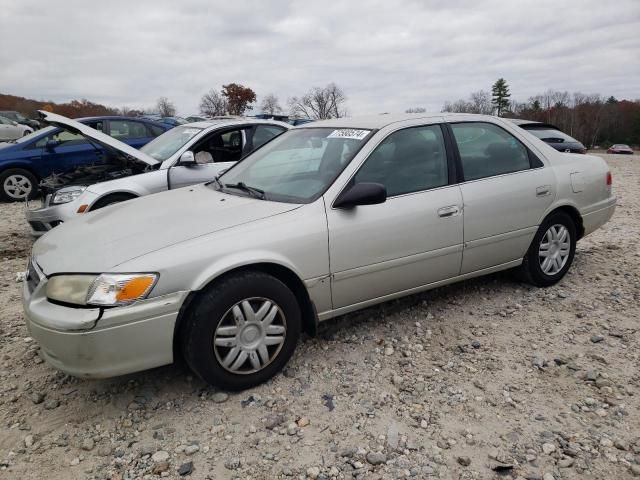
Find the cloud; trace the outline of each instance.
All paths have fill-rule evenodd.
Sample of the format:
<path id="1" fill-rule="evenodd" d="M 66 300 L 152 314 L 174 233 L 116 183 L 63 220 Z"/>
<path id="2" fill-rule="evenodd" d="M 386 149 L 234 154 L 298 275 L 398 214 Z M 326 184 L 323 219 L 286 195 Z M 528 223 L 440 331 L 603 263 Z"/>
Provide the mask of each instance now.
<path id="1" fill-rule="evenodd" d="M 159 96 L 170 97 L 184 116 L 196 112 L 202 93 L 232 81 L 252 87 L 259 96 L 274 92 L 284 105 L 287 98 L 333 81 L 340 85 L 348 96 L 348 109 L 353 115 L 397 111 L 416 106 L 438 111 L 445 101 L 465 97 L 472 91 L 489 88 L 499 76 L 508 79 L 513 98 L 522 101 L 549 88 L 615 96 L 619 98 L 640 98 L 640 1 L 620 0 L 612 4 L 597 0 L 471 1 L 420 0 L 343 2 L 278 0 L 272 1 L 135 1 L 113 0 L 101 3 L 65 0 L 45 5 L 35 0 L 4 3 L 0 24 L 0 61 L 0 92 L 56 101 L 85 98 L 115 106 L 145 107 L 153 105 Z"/>

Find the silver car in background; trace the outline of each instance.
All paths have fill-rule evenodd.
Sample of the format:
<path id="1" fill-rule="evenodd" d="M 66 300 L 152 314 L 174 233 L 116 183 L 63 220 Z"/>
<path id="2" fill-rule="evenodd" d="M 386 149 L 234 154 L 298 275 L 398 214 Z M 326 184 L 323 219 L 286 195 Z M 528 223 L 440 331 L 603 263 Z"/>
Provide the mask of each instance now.
<path id="1" fill-rule="evenodd" d="M 82 135 L 90 141 L 103 147 L 110 157 L 104 164 L 78 167 L 74 170 L 46 178 L 41 182 L 42 202 L 32 201 L 27 204 L 26 217 L 34 236 L 40 236 L 62 223 L 80 215 L 113 204 L 150 194 L 209 181 L 232 165 L 241 158 L 291 127 L 284 122 L 248 119 L 207 121 L 177 126 L 159 136 L 138 150 L 129 146 L 110 136 L 63 116 L 43 111 L 41 115 L 44 122 Z"/>
<path id="2" fill-rule="evenodd" d="M 171 363 L 178 353 L 204 381 L 229 389 L 244 389 L 275 376 L 291 357 L 302 329 L 313 333 L 320 321 L 395 298 L 512 267 L 529 282 L 542 288 L 559 282 L 572 264 L 577 241 L 607 222 L 616 208 L 608 165 L 599 157 L 561 153 L 504 119 L 481 115 L 440 114 L 391 116 L 327 120 L 295 128 L 274 139 L 210 183 L 171 191 L 98 210 L 53 230 L 35 242 L 22 301 L 30 334 L 40 344 L 43 357 L 53 366 L 76 376 L 105 378 Z"/>

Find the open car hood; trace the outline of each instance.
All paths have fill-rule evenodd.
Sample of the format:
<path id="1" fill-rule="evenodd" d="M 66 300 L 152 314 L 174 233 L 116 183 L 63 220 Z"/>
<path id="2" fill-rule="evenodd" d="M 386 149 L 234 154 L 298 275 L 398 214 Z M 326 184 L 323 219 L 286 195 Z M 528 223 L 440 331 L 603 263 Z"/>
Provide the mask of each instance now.
<path id="1" fill-rule="evenodd" d="M 154 166 L 160 163 L 150 156 L 112 137 L 81 123 L 57 114 L 45 111 L 39 110 L 38 113 L 42 121 L 46 123 L 83 136 L 109 150 L 116 150 L 145 164 L 150 166 Z"/>

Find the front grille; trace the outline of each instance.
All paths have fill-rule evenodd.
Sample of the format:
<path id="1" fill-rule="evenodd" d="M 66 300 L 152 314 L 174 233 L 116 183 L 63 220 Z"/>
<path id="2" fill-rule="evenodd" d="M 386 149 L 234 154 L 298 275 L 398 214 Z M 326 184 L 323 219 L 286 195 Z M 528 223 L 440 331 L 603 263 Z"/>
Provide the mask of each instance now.
<path id="1" fill-rule="evenodd" d="M 40 274 L 36 267 L 33 258 L 29 263 L 26 280 L 29 292 L 32 293 L 39 284 L 41 280 Z"/>
<path id="2" fill-rule="evenodd" d="M 51 228 L 53 228 L 63 223 L 63 221 L 61 220 L 55 220 L 51 222 L 50 223 Z"/>
<path id="3" fill-rule="evenodd" d="M 29 221 L 30 226 L 32 227 L 34 231 L 41 232 L 45 232 L 48 230 L 47 229 L 44 223 L 39 221 Z"/>

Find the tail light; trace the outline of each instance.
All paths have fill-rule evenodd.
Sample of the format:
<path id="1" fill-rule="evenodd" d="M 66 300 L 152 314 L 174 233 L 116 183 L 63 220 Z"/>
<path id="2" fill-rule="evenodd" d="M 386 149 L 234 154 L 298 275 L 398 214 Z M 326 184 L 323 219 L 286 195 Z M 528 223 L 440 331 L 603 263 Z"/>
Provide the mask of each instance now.
<path id="1" fill-rule="evenodd" d="M 606 183 L 607 186 L 611 186 L 612 184 L 612 176 L 611 172 L 607 172 Z"/>

